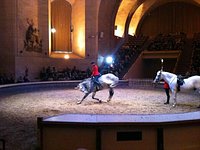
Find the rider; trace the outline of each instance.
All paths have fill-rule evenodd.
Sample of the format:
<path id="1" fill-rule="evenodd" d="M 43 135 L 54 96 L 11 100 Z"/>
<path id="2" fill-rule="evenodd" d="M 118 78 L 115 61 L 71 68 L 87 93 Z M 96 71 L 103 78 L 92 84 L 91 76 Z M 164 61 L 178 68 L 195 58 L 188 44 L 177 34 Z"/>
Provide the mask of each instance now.
<path id="1" fill-rule="evenodd" d="M 165 80 L 164 83 L 164 87 L 167 98 L 167 101 L 163 104 L 169 104 L 170 96 L 169 92 L 170 88 L 167 82 Z"/>
<path id="2" fill-rule="evenodd" d="M 97 88 L 98 89 L 102 88 L 101 87 L 101 85 L 98 79 L 101 75 L 98 70 L 98 66 L 94 63 L 96 62 L 91 62 L 92 68 L 92 80 L 94 84 Z"/>

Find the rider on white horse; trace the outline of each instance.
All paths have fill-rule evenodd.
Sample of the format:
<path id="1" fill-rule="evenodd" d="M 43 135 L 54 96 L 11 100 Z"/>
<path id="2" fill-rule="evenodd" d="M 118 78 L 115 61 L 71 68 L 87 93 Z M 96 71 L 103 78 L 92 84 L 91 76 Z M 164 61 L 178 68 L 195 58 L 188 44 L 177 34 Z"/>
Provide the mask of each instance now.
<path id="1" fill-rule="evenodd" d="M 99 90 L 101 88 L 101 84 L 100 84 L 99 80 L 98 80 L 101 75 L 99 72 L 98 67 L 95 63 L 96 62 L 91 62 L 92 68 L 92 80 L 93 82 L 95 87 Z"/>
<path id="2" fill-rule="evenodd" d="M 119 81 L 119 78 L 113 74 L 112 73 L 109 73 L 105 74 L 99 77 L 99 82 L 100 82 L 102 87 L 101 89 L 97 89 L 97 88 L 93 86 L 93 83 L 92 78 L 88 78 L 84 80 L 75 87 L 75 89 L 79 89 L 81 91 L 85 93 L 83 94 L 85 94 L 81 100 L 77 102 L 77 104 L 81 104 L 84 99 L 91 93 L 92 93 L 92 98 L 99 101 L 100 103 L 101 101 L 101 100 L 97 98 L 95 98 L 95 96 L 96 92 L 103 89 L 104 88 L 108 88 L 109 90 L 109 96 L 107 101 L 110 101 L 114 93 L 114 92 L 113 88 L 116 87 Z"/>

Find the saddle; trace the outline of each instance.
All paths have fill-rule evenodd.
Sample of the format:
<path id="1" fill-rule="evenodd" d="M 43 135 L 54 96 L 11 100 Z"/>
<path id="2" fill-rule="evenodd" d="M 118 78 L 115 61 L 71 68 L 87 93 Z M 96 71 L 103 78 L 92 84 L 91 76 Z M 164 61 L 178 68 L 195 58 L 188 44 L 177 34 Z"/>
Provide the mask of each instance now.
<path id="1" fill-rule="evenodd" d="M 180 85 L 181 87 L 184 83 L 184 79 L 183 76 L 179 75 L 177 77 L 177 90 L 180 91 Z"/>
<path id="2" fill-rule="evenodd" d="M 180 86 L 184 84 L 184 80 L 183 76 L 179 75 L 177 77 L 177 84 Z"/>

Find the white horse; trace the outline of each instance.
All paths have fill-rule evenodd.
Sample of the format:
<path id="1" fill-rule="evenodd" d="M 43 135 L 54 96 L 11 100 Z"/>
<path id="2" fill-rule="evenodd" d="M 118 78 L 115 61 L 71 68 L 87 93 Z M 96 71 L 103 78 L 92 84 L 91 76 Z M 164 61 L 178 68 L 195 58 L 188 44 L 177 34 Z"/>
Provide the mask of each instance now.
<path id="1" fill-rule="evenodd" d="M 178 84 L 177 83 L 177 79 L 178 79 L 177 75 L 176 75 L 172 73 L 166 72 L 161 70 L 159 71 L 158 71 L 156 76 L 153 82 L 156 83 L 163 79 L 164 80 L 168 83 L 174 100 L 173 107 L 175 107 L 177 103 L 176 101 L 178 89 L 177 88 Z M 198 91 L 200 94 L 200 76 L 194 75 L 196 76 L 192 76 L 186 79 L 183 79 L 183 85 L 180 86 L 180 91 L 199 90 Z"/>
<path id="2" fill-rule="evenodd" d="M 110 101 L 114 93 L 114 92 L 113 88 L 116 87 L 119 81 L 119 78 L 113 74 L 110 73 L 102 75 L 102 76 L 98 78 L 100 79 L 98 79 L 100 83 L 102 88 L 99 90 L 101 90 L 106 87 L 107 88 L 109 88 L 109 97 L 107 101 L 107 102 Z M 80 83 L 79 83 L 75 89 L 79 89 L 81 91 L 85 93 L 85 94 L 81 100 L 77 102 L 77 104 L 81 104 L 84 99 L 91 93 L 93 93 L 92 96 L 92 98 L 99 101 L 100 103 L 101 101 L 101 100 L 97 98 L 95 98 L 95 95 L 97 91 L 99 91 L 94 85 L 94 84 L 91 78 L 88 78 L 84 80 Z"/>

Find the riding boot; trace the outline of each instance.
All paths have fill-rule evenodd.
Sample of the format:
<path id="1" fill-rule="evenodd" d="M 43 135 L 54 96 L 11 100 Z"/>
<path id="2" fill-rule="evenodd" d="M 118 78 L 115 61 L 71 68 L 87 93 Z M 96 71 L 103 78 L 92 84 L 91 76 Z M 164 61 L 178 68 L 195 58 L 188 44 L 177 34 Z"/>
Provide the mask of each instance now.
<path id="1" fill-rule="evenodd" d="M 177 86 L 177 91 L 180 91 L 180 85 Z"/>
<path id="2" fill-rule="evenodd" d="M 167 97 L 167 101 L 163 104 L 169 104 L 169 101 L 170 97 Z"/>
<path id="3" fill-rule="evenodd" d="M 102 89 L 102 86 L 99 81 L 94 82 L 96 83 L 96 89 L 98 90 Z"/>
<path id="4" fill-rule="evenodd" d="M 168 101 L 163 104 L 169 104 L 169 101 Z"/>
<path id="5" fill-rule="evenodd" d="M 95 87 L 97 91 L 99 90 L 99 86 L 97 84 Z"/>
<path id="6" fill-rule="evenodd" d="M 163 103 L 165 104 L 169 104 L 168 100 L 167 102 Z"/>

